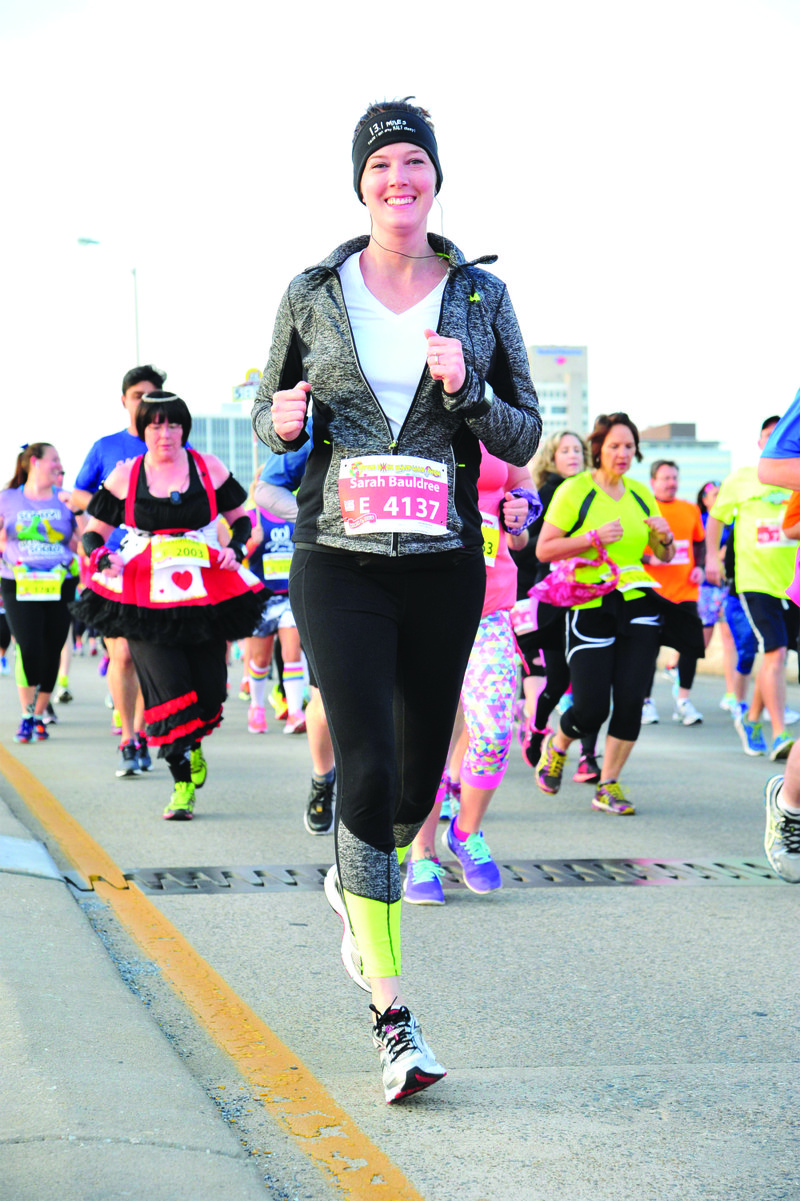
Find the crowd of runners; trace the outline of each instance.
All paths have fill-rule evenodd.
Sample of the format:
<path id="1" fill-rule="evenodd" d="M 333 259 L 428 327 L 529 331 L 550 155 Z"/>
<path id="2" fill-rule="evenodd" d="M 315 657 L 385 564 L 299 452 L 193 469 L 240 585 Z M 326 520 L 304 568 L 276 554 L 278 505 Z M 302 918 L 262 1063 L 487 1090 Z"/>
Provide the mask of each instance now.
<path id="1" fill-rule="evenodd" d="M 533 787 L 557 794 L 575 742 L 574 780 L 591 786 L 591 808 L 609 816 L 634 816 L 635 802 L 620 779 L 643 725 L 660 721 L 652 693 L 658 652 L 668 647 L 675 722 L 689 728 L 704 720 L 690 697 L 697 666 L 717 628 L 726 672 L 721 707 L 730 712 L 745 754 L 787 764 L 766 786 L 766 853 L 782 879 L 800 883 L 800 746 L 789 731 L 800 716 L 786 707 L 787 650 L 797 651 L 800 621 L 794 559 L 800 534 L 800 394 L 783 418 L 769 417 L 760 426 L 758 464 L 705 483 L 694 502 L 678 499 L 680 464 L 662 458 L 650 464 L 650 487 L 629 477 L 641 453 L 638 427 L 624 411 L 598 416 L 591 431 L 561 430 L 540 443 L 541 421 L 524 345 L 505 286 L 447 239 L 427 232 L 427 217 L 444 178 L 430 115 L 406 100 L 371 106 L 355 129 L 352 154 L 354 190 L 368 212 L 370 230 L 292 280 L 283 298 L 252 418 L 267 460 L 246 489 L 219 459 L 192 447 L 190 409 L 152 365 L 134 367 L 121 381 L 126 428 L 95 441 L 67 492 L 58 451 L 45 441 L 23 447 L 0 499 L 2 527 L 0 674 L 8 673 L 11 640 L 22 712 L 16 742 L 46 742 L 59 705 L 70 702 L 69 659 L 73 644 L 97 650 L 119 746 L 109 772 L 124 782 L 165 760 L 173 781 L 163 818 L 188 822 L 208 772 L 203 740 L 220 724 L 230 675 L 250 734 L 265 734 L 269 708 L 285 734 L 307 741 L 311 782 L 302 817 L 309 835 L 335 835 L 335 861 L 325 881 L 326 897 L 343 922 L 342 959 L 348 973 L 369 995 L 387 1102 L 411 1095 L 445 1075 L 406 1000 L 401 981 L 401 904 L 444 905 L 440 849 L 457 860 L 469 890 L 487 895 L 503 884 L 483 831 L 517 734 Z"/>

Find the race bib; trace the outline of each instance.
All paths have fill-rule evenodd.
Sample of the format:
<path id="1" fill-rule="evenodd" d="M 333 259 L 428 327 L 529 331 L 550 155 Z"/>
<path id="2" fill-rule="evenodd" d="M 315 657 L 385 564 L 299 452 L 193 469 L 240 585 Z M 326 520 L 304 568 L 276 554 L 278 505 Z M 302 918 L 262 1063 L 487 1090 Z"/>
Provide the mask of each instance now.
<path id="1" fill-rule="evenodd" d="M 199 538 L 185 535 L 155 535 L 151 540 L 151 602 L 175 604 L 184 601 L 202 599 L 207 595 L 201 569 L 210 566 L 209 546 Z"/>
<path id="2" fill-rule="evenodd" d="M 58 601 L 61 596 L 61 588 L 67 572 L 62 566 L 49 570 L 30 570 L 20 564 L 12 568 L 16 584 L 16 600 L 21 601 Z"/>
<path id="3" fill-rule="evenodd" d="M 481 512 L 481 528 L 483 539 L 484 560 L 488 569 L 495 566 L 499 549 L 500 533 L 499 517 Z"/>
<path id="4" fill-rule="evenodd" d="M 675 539 L 675 553 L 669 565 L 667 566 L 689 565 L 691 561 L 689 555 L 689 544 L 688 540 L 682 539 Z"/>
<path id="5" fill-rule="evenodd" d="M 186 536 L 156 535 L 151 539 L 152 553 L 152 563 L 154 568 L 187 565 L 210 566 L 209 547 L 204 541 Z"/>
<path id="6" fill-rule="evenodd" d="M 292 557 L 291 553 L 284 555 L 264 556 L 262 560 L 262 568 L 265 579 L 280 577 L 288 577 L 291 565 Z"/>
<path id="7" fill-rule="evenodd" d="M 786 537 L 783 530 L 781 521 L 775 521 L 763 520 L 756 526 L 756 544 L 759 549 L 770 548 L 778 546 L 787 546 L 792 543 Z"/>
<path id="8" fill-rule="evenodd" d="M 623 593 L 635 589 L 660 588 L 661 584 L 653 579 L 640 564 L 620 567 L 620 578 L 616 589 Z"/>
<path id="9" fill-rule="evenodd" d="M 413 533 L 440 536 L 447 532 L 448 475 L 444 464 L 416 457 L 396 456 L 364 456 L 341 460 L 338 482 L 340 504 L 345 533 L 356 536 L 374 532 Z"/>

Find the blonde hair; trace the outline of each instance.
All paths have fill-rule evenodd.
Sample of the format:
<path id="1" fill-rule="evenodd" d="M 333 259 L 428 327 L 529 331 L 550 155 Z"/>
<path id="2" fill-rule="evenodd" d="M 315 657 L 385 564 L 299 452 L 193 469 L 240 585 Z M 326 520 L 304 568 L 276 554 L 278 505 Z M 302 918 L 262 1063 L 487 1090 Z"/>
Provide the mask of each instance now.
<path id="1" fill-rule="evenodd" d="M 589 449 L 583 437 L 572 430 L 562 429 L 550 435 L 542 441 L 535 455 L 528 465 L 535 486 L 538 490 L 545 481 L 548 474 L 557 472 L 555 464 L 555 454 L 563 438 L 569 436 L 576 438 L 579 442 L 583 451 L 584 469 L 588 470 L 591 465 Z"/>

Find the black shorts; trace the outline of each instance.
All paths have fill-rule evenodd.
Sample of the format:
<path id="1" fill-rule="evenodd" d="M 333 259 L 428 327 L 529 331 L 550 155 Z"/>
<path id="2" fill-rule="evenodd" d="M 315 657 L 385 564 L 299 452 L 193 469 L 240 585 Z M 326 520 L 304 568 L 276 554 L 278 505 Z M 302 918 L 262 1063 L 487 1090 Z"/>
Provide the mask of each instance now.
<path id="1" fill-rule="evenodd" d="M 758 592 L 745 592 L 740 594 L 742 606 L 759 644 L 759 651 L 768 652 L 784 647 L 797 651 L 800 629 L 800 609 L 790 600 Z"/>

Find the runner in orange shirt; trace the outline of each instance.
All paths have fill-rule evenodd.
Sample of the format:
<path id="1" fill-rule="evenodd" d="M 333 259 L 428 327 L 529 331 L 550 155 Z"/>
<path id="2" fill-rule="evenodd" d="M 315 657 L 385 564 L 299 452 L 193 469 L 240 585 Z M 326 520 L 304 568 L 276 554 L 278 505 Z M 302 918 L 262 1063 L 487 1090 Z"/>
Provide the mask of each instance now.
<path id="1" fill-rule="evenodd" d="M 651 467 L 651 488 L 662 516 L 667 520 L 675 540 L 676 554 L 670 563 L 647 562 L 647 570 L 661 586 L 661 595 L 672 603 L 692 609 L 696 615 L 700 583 L 704 580 L 705 535 L 698 505 L 676 498 L 679 482 L 679 469 L 675 462 L 667 460 L 655 460 Z M 689 698 L 698 658 L 683 651 L 678 658 L 678 681 L 673 690 L 675 705 L 673 720 L 687 726 L 702 723 L 702 716 L 693 705 Z M 649 697 L 643 705 L 643 722 L 647 713 L 650 719 L 648 724 L 653 724 L 652 712 L 656 709 Z"/>

